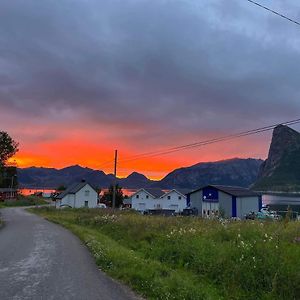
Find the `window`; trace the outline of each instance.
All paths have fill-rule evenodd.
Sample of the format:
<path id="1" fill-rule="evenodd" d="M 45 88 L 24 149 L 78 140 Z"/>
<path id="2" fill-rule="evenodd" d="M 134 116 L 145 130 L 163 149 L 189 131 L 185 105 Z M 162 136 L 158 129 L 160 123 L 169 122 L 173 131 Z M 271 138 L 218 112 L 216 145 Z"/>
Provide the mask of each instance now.
<path id="1" fill-rule="evenodd" d="M 85 191 L 85 196 L 87 196 L 88 197 L 90 193 L 90 191 L 88 190 Z"/>
<path id="2" fill-rule="evenodd" d="M 167 199 L 170 200 L 171 198 L 171 196 L 167 196 Z"/>
<path id="3" fill-rule="evenodd" d="M 181 200 L 183 198 L 180 196 L 178 196 L 178 199 Z"/>
<path id="4" fill-rule="evenodd" d="M 85 201 L 84 204 L 85 207 L 88 207 L 88 201 Z"/>
<path id="5" fill-rule="evenodd" d="M 146 199 L 150 198 L 148 197 L 150 196 L 146 195 Z"/>
<path id="6" fill-rule="evenodd" d="M 136 195 L 137 200 L 139 197 L 139 195 Z"/>
<path id="7" fill-rule="evenodd" d="M 207 210 L 207 215 L 211 214 L 210 213 L 210 210 Z"/>
<path id="8" fill-rule="evenodd" d="M 206 210 L 204 208 L 203 212 L 204 216 L 206 214 Z"/>

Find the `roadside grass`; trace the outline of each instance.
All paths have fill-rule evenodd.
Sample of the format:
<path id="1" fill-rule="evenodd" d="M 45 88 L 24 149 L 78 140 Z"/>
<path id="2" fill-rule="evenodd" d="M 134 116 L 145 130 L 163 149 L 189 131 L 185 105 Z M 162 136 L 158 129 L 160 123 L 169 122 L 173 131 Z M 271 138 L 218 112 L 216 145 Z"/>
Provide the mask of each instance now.
<path id="1" fill-rule="evenodd" d="M 93 254 L 99 267 L 113 277 L 124 282 L 148 299 L 300 299 L 300 245 L 293 242 L 295 238 L 300 236 L 300 222 L 261 222 L 255 221 L 239 222 L 204 220 L 199 218 L 175 217 L 142 216 L 133 212 L 124 212 L 94 209 L 71 209 L 57 210 L 48 207 L 29 209 L 53 222 L 61 224 L 77 235 L 87 246 Z"/>
<path id="2" fill-rule="evenodd" d="M 17 200 L 13 201 L 10 201 L 0 202 L 0 208 L 11 207 L 31 206 L 32 206 L 49 204 L 45 201 L 45 200 L 35 196 L 27 196 L 19 195 Z"/>

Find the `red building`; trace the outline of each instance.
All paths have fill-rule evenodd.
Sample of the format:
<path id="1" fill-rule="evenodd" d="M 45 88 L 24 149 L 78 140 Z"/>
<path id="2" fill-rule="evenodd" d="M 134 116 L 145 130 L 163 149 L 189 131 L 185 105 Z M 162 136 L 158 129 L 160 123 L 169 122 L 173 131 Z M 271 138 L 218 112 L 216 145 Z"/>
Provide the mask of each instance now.
<path id="1" fill-rule="evenodd" d="M 5 188 L 0 188 L 0 201 L 15 200 L 17 199 L 18 190 L 17 189 Z"/>

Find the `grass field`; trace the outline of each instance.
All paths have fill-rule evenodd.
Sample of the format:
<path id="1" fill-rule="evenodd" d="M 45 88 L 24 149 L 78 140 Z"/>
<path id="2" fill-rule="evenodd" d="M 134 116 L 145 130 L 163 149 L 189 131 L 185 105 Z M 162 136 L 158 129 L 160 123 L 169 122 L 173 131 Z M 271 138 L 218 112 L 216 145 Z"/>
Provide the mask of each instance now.
<path id="1" fill-rule="evenodd" d="M 300 244 L 295 243 L 294 239 L 300 236 L 300 223 L 286 221 L 261 223 L 256 221 L 238 222 L 203 220 L 199 218 L 143 216 L 132 212 L 115 212 L 107 210 L 70 209 L 60 210 L 45 207 L 31 210 L 54 222 L 61 224 L 79 236 L 92 252 L 99 267 L 111 276 L 124 282 L 148 299 L 286 299 L 300 299 Z"/>
<path id="2" fill-rule="evenodd" d="M 17 201 L 14 201 L 0 202 L 0 208 L 9 207 L 13 207 L 30 206 L 41 205 L 48 204 L 45 200 L 35 196 L 25 196 L 19 195 Z"/>

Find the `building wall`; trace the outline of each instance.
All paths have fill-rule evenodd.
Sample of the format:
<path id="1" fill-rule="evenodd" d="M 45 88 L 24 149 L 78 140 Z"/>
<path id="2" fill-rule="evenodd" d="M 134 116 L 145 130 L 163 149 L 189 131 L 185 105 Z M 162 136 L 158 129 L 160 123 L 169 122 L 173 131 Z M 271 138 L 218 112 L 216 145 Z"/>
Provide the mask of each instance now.
<path id="1" fill-rule="evenodd" d="M 132 209 L 143 212 L 144 211 L 150 209 L 155 209 L 162 208 L 161 205 L 160 201 L 156 199 L 147 193 L 143 190 L 139 191 L 135 194 L 131 196 L 132 205 Z M 137 197 L 138 195 L 138 199 Z"/>
<path id="2" fill-rule="evenodd" d="M 225 193 L 221 191 L 219 191 L 219 211 L 223 211 L 224 213 L 224 217 L 229 218 L 233 217 L 232 216 L 232 196 Z"/>
<path id="3" fill-rule="evenodd" d="M 256 212 L 260 211 L 259 210 L 259 197 L 257 196 L 253 197 L 237 197 L 237 202 L 236 200 L 237 206 L 237 217 L 242 218 L 244 218 L 245 214 L 247 214 L 253 211 Z"/>
<path id="4" fill-rule="evenodd" d="M 191 194 L 190 195 L 190 207 L 193 208 L 197 208 L 198 210 L 198 214 L 201 215 L 202 213 L 202 207 L 203 191 L 202 190 L 195 192 Z"/>
<path id="5" fill-rule="evenodd" d="M 187 203 L 187 201 L 186 196 L 184 196 L 175 191 L 170 191 L 172 192 L 168 193 L 162 197 L 161 196 L 160 202 L 163 209 L 172 209 L 176 211 L 174 212 L 182 212 L 185 207 L 186 209 Z M 170 199 L 167 198 L 169 197 Z"/>
<path id="6" fill-rule="evenodd" d="M 87 200 L 87 207 L 92 208 L 93 208 L 97 207 L 97 203 L 98 197 L 97 192 L 88 184 L 87 184 L 80 190 L 75 194 L 75 208 L 86 207 L 85 203 Z"/>
<path id="7" fill-rule="evenodd" d="M 74 207 L 74 203 L 75 195 L 73 194 L 68 194 L 63 198 L 62 198 L 59 204 L 59 206 L 67 206 Z"/>
<path id="8" fill-rule="evenodd" d="M 88 184 L 87 183 L 84 187 L 75 194 L 69 194 L 64 197 L 57 206 L 69 206 L 75 208 L 85 207 L 85 201 L 87 201 L 87 207 L 92 208 L 98 207 L 97 206 L 97 202 L 98 196 L 96 191 Z"/>

